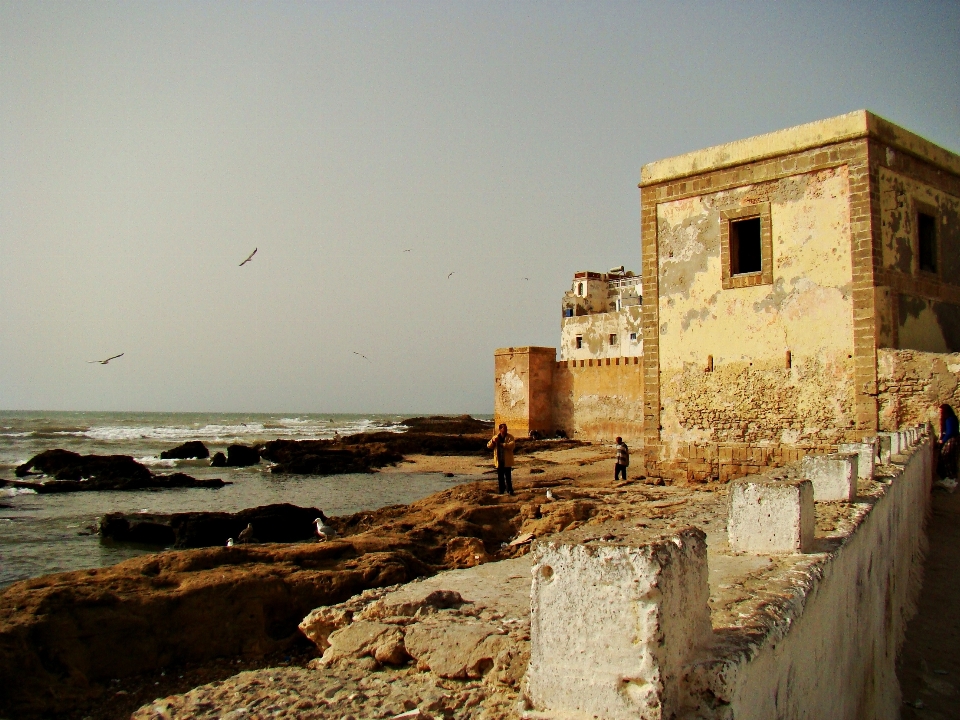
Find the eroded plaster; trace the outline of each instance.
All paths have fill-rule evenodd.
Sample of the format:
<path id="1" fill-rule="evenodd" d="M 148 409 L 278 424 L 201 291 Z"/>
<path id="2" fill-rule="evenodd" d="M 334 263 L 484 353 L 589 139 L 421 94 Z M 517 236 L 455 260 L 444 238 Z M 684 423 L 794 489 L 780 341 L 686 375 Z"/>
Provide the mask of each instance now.
<path id="1" fill-rule="evenodd" d="M 847 168 L 839 167 L 657 205 L 660 337 L 661 437 L 666 449 L 686 442 L 801 442 L 839 438 L 854 422 L 852 274 Z M 730 289 L 722 288 L 720 233 L 721 211 L 770 202 L 773 243 L 773 284 Z"/>

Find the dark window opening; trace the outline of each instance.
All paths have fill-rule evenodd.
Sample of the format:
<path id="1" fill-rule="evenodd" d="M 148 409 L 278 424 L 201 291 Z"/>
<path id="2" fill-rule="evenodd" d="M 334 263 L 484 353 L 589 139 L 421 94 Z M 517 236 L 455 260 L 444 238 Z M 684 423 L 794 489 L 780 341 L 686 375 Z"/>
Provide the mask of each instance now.
<path id="1" fill-rule="evenodd" d="M 614 346 L 617 342 L 617 335 L 615 334 L 610 334 L 609 337 L 609 344 Z"/>
<path id="2" fill-rule="evenodd" d="M 936 246 L 936 222 L 933 216 L 923 213 L 918 213 L 918 242 L 919 270 L 934 273 L 937 271 Z"/>
<path id="3" fill-rule="evenodd" d="M 731 275 L 762 272 L 761 241 L 761 219 L 758 217 L 741 220 L 730 221 L 730 251 Z"/>
<path id="4" fill-rule="evenodd" d="M 576 348 L 581 350 L 582 346 L 582 336 L 576 336 Z"/>

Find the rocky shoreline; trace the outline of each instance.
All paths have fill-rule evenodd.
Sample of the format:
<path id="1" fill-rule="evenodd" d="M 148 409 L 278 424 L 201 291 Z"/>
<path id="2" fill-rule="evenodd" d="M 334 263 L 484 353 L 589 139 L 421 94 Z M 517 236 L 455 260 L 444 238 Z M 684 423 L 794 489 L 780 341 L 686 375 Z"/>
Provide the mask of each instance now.
<path id="1" fill-rule="evenodd" d="M 452 568 L 461 568 L 522 555 L 527 546 L 510 543 L 522 535 L 556 531 L 590 518 L 595 504 L 574 498 L 541 508 L 544 488 L 557 487 L 570 480 L 555 462 L 555 471 L 518 481 L 516 497 L 496 495 L 494 481 L 460 485 L 416 503 L 328 519 L 339 535 L 333 542 L 301 544 L 257 544 L 163 552 L 105 568 L 52 575 L 16 583 L 0 594 L 0 715 L 31 717 L 72 715 L 98 717 L 96 708 L 127 679 L 156 677 L 160 683 L 174 667 L 224 667 L 223 658 L 241 659 L 245 665 L 302 651 L 303 636 L 297 626 L 313 608 L 341 603 L 365 590 L 404 583 Z M 471 454 L 415 456 L 407 461 L 422 465 L 469 464 L 479 479 L 490 463 Z M 536 441 L 520 464 L 550 465 L 553 461 L 539 458 L 544 450 L 561 454 L 581 444 L 561 441 Z M 530 467 L 528 472 L 542 472 L 542 467 Z"/>

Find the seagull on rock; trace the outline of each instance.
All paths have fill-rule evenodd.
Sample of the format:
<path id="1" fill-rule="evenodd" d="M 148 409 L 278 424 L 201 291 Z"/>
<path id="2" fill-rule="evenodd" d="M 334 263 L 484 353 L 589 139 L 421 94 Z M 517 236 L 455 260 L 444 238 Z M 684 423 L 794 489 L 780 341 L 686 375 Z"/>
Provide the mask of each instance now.
<path id="1" fill-rule="evenodd" d="M 550 489 L 549 488 L 546 492 L 546 499 L 552 501 L 556 499 L 556 498 Z"/>
<path id="2" fill-rule="evenodd" d="M 321 542 L 331 539 L 337 535 L 337 531 L 333 526 L 329 525 L 325 517 L 321 512 L 321 517 L 315 519 L 314 522 L 318 539 Z"/>

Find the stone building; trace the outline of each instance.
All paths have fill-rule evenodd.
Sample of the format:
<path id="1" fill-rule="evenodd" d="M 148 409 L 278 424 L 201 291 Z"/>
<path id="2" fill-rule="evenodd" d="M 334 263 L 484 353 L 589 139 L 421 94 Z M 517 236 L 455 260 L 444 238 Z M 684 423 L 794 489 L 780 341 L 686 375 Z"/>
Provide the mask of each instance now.
<path id="1" fill-rule="evenodd" d="M 647 473 L 678 479 L 732 478 L 904 424 L 933 420 L 939 402 L 956 402 L 960 352 L 960 157 L 864 110 L 651 163 L 641 170 L 642 324 L 642 377 L 632 377 L 630 365 L 609 364 L 613 358 L 556 361 L 552 348 L 497 350 L 495 411 L 506 418 L 501 379 L 523 358 L 537 358 L 540 373 L 518 377 L 529 401 L 523 411 L 530 429 L 562 428 L 587 439 L 610 439 L 613 432 L 642 441 Z"/>
<path id="2" fill-rule="evenodd" d="M 571 289 L 563 297 L 559 359 L 563 361 L 642 356 L 642 281 L 631 271 L 625 271 L 622 266 L 608 273 L 601 273 L 584 271 L 575 273 Z"/>

